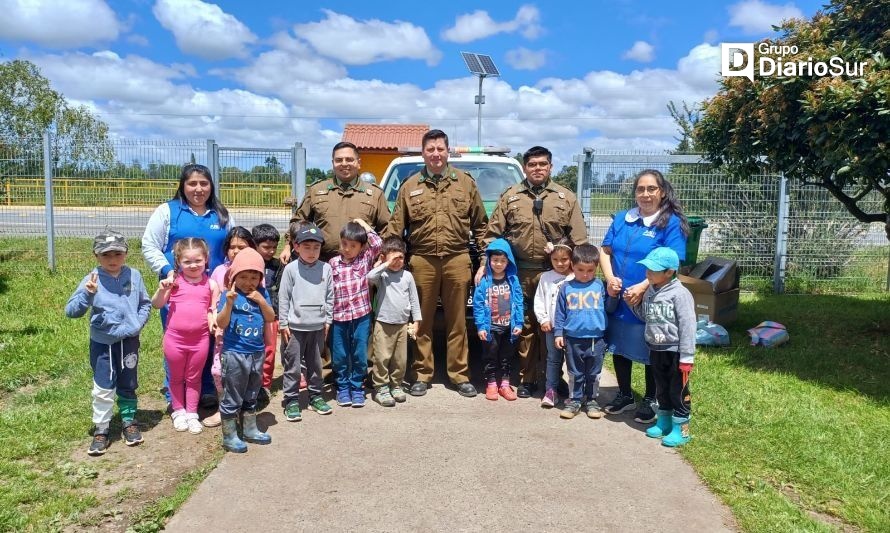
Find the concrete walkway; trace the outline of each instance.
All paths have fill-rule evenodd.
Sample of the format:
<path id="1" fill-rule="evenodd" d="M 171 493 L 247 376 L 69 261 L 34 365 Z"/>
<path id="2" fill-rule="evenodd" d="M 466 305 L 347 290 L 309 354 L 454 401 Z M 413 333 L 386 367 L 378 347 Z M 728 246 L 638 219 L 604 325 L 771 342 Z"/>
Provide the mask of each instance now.
<path id="1" fill-rule="evenodd" d="M 167 531 L 436 531 L 730 531 L 738 529 L 729 511 L 702 484 L 693 470 L 677 453 L 646 437 L 629 414 L 592 421 L 582 414 L 572 420 L 560 420 L 557 411 L 540 409 L 538 400 L 488 401 L 481 395 L 469 400 L 437 384 L 423 398 L 412 398 L 394 408 L 384 408 L 370 401 L 363 409 L 335 408 L 333 414 L 325 417 L 306 411 L 302 422 L 288 423 L 282 416 L 277 396 L 262 417 L 274 441 L 268 446 L 251 445 L 247 455 L 228 454 L 167 525 Z M 604 372 L 602 399 L 614 395 L 614 378 Z"/>

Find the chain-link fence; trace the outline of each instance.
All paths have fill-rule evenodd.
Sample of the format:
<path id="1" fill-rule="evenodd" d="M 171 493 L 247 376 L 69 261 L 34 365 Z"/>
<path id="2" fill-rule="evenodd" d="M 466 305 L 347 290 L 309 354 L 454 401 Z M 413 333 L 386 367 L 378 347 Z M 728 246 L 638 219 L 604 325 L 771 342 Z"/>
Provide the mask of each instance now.
<path id="1" fill-rule="evenodd" d="M 781 175 L 767 173 L 741 178 L 733 176 L 705 161 L 698 155 L 605 153 L 588 149 L 576 158 L 579 168 L 578 191 L 593 242 L 600 242 L 611 222 L 612 213 L 634 206 L 632 187 L 634 176 L 643 169 L 651 168 L 661 171 L 672 184 L 688 215 L 702 217 L 707 225 L 700 238 L 698 260 L 710 255 L 734 259 L 741 266 L 743 289 L 766 290 L 775 288 L 789 292 L 823 292 L 846 293 L 887 290 L 890 273 L 890 252 L 883 224 L 861 224 L 834 198 L 824 189 L 785 181 Z M 869 209 L 879 209 L 881 198 L 875 193 L 865 199 Z"/>
<path id="2" fill-rule="evenodd" d="M 148 219 L 157 206 L 173 197 L 177 188 L 183 165 L 191 163 L 205 164 L 210 168 L 222 201 L 229 209 L 234 222 L 249 228 L 264 221 L 285 230 L 291 211 L 284 204 L 285 197 L 302 196 L 305 180 L 305 151 L 299 143 L 290 148 L 280 149 L 219 147 L 213 140 L 133 139 L 109 139 L 105 141 L 74 144 L 48 135 L 43 138 L 0 139 L 0 257 L 14 264 L 18 258 L 43 256 L 51 268 L 82 268 L 82 262 L 91 258 L 90 239 L 107 226 L 125 234 L 130 241 L 131 249 L 138 252 L 138 245 Z"/>

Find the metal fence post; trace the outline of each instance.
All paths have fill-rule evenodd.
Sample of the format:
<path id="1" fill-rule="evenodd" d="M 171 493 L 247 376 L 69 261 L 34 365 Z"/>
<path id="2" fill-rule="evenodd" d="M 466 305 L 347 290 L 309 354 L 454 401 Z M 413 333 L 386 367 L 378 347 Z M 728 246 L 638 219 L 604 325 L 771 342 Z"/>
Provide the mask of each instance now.
<path id="1" fill-rule="evenodd" d="M 787 180 L 782 173 L 779 184 L 778 213 L 776 242 L 774 263 L 773 288 L 775 294 L 784 294 L 785 284 L 789 222 L 790 199 L 789 197 Z"/>
<path id="2" fill-rule="evenodd" d="M 54 272 L 56 268 L 54 240 L 54 221 L 53 198 L 52 169 L 51 138 L 51 134 L 49 128 L 43 132 L 43 158 L 45 190 L 45 218 L 47 237 L 49 270 Z"/>
<path id="3" fill-rule="evenodd" d="M 218 146 L 213 139 L 207 139 L 207 167 L 211 174 L 216 195 L 218 199 L 221 198 L 220 183 L 219 169 L 218 152 L 219 154 Z"/>
<path id="4" fill-rule="evenodd" d="M 301 142 L 294 143 L 292 159 L 293 163 L 291 176 L 292 196 L 297 199 L 293 207 L 295 211 L 305 194 L 306 184 L 306 151 Z"/>

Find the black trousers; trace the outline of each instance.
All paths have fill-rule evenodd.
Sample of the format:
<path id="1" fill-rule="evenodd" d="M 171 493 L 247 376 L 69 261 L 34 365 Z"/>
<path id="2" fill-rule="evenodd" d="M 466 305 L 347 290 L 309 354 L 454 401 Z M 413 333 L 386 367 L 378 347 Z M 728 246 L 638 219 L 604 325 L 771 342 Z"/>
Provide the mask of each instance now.
<path id="1" fill-rule="evenodd" d="M 511 361 L 515 353 L 515 346 L 510 342 L 511 333 L 509 329 L 498 331 L 498 328 L 492 328 L 488 336 L 488 340 L 485 344 L 483 355 L 483 375 L 486 382 L 497 381 L 504 379 L 509 380 L 511 371 Z"/>
<path id="2" fill-rule="evenodd" d="M 686 418 L 690 416 L 691 408 L 691 402 L 688 379 L 688 374 L 684 375 L 679 368 L 679 352 L 669 351 L 658 351 L 650 350 L 650 364 L 653 370 L 656 389 L 656 397 L 660 410 L 673 410 L 673 417 Z"/>

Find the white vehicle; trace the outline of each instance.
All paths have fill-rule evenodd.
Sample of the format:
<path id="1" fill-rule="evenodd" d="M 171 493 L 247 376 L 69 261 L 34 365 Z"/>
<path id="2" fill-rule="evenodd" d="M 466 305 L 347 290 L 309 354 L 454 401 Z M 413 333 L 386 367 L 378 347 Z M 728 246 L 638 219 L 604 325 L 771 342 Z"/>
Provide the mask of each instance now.
<path id="1" fill-rule="evenodd" d="M 502 192 L 510 186 L 520 182 L 524 177 L 522 166 L 516 159 L 510 156 L 510 149 L 506 147 L 452 147 L 449 154 L 448 164 L 468 173 L 475 180 L 487 212 L 490 215 Z M 395 201 L 401 184 L 411 176 L 417 173 L 423 168 L 424 164 L 419 148 L 407 148 L 400 152 L 413 154 L 399 157 L 393 160 L 388 167 L 380 183 L 389 204 L 390 210 L 394 209 Z"/>

